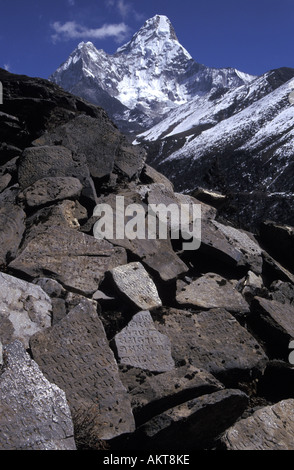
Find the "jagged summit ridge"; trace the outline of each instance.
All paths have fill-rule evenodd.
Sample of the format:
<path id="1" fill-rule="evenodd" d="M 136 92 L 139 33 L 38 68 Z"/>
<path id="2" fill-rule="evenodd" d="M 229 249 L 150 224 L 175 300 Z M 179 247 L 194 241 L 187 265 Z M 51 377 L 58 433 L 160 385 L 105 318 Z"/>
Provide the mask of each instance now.
<path id="1" fill-rule="evenodd" d="M 174 28 L 171 22 L 166 16 L 162 15 L 156 15 L 148 20 L 147 20 L 137 33 L 133 37 L 128 43 L 118 48 L 117 53 L 125 52 L 131 50 L 129 49 L 138 45 L 143 44 L 147 45 L 153 42 L 161 42 L 168 41 L 179 42 Z M 188 57 L 192 58 L 188 52 L 186 51 Z"/>

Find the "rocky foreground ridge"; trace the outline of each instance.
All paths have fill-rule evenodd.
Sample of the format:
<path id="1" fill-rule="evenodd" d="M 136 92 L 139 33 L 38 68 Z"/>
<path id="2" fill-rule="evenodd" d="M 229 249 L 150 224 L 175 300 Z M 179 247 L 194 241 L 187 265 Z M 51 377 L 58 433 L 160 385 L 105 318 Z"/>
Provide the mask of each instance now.
<path id="1" fill-rule="evenodd" d="M 0 270 L 0 450 L 61 450 L 90 449 L 172 451 L 214 449 L 293 450 L 294 420 L 293 372 L 289 344 L 294 337 L 294 319 L 293 228 L 264 221 L 258 235 L 240 230 L 218 217 L 217 200 L 211 196 L 211 205 L 184 194 L 177 193 L 166 178 L 146 164 L 144 150 L 130 144 L 111 122 L 103 110 L 63 91 L 57 86 L 44 80 L 13 75 L 0 69 L 5 101 L 0 109 L 0 215 L 1 219 Z M 124 196 L 126 203 L 140 204 L 145 208 L 149 203 L 202 204 L 202 233 L 200 249 L 183 251 L 180 240 L 97 239 L 92 234 L 97 219 L 93 211 L 97 203 L 107 203 L 115 209 L 116 195 Z"/>

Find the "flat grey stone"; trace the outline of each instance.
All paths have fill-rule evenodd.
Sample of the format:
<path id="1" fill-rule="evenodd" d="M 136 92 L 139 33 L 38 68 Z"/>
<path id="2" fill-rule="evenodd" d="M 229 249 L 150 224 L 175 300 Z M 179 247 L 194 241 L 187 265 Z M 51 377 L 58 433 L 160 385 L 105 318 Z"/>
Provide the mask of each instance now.
<path id="1" fill-rule="evenodd" d="M 240 420 L 226 431 L 221 439 L 227 450 L 239 450 L 243 451 L 250 450 L 266 450 L 270 451 L 277 450 L 294 450 L 294 399 L 287 399 L 279 402 L 271 406 L 264 407 L 254 412 L 253 415 L 245 419 Z"/>
<path id="2" fill-rule="evenodd" d="M 109 346 L 104 329 L 92 301 L 84 299 L 54 326 L 41 333 L 34 335 L 30 342 L 33 357 L 49 380 L 55 383 L 65 391 L 72 414 L 75 423 L 83 414 L 87 415 L 90 409 L 92 414 L 89 424 L 88 434 L 92 434 L 94 427 L 97 439 L 108 440 L 125 433 L 134 431 L 134 420 L 127 392 L 119 377 L 118 368 L 114 355 Z"/>
<path id="3" fill-rule="evenodd" d="M 138 428 L 138 435 L 139 449 L 150 450 L 175 452 L 181 450 L 198 450 L 204 447 L 206 443 L 217 437 L 221 433 L 229 426 L 234 423 L 239 416 L 243 413 L 248 403 L 248 399 L 247 395 L 239 390 L 230 389 L 226 389 L 207 394 L 176 406 L 156 416 Z"/>
<path id="4" fill-rule="evenodd" d="M 31 359 L 20 342 L 16 340 L 4 348 L 4 363 L 0 379 L 0 450 L 76 450 L 73 425 L 70 411 L 64 391 L 50 381 L 43 375 L 35 361 Z"/>
<path id="5" fill-rule="evenodd" d="M 120 364 L 140 368 L 154 372 L 164 372 L 174 368 L 174 362 L 171 356 L 171 348 L 169 338 L 161 333 L 157 330 L 149 311 L 142 311 L 135 314 L 127 326 L 121 331 L 114 336 L 114 343 L 118 358 Z"/>
<path id="6" fill-rule="evenodd" d="M 83 187 L 79 179 L 72 177 L 47 177 L 38 180 L 23 191 L 23 196 L 28 206 L 33 207 L 45 204 L 72 198 L 77 199 L 81 194 Z"/>
<path id="7" fill-rule="evenodd" d="M 246 378 L 251 377 L 252 372 L 259 373 L 264 369 L 268 359 L 262 348 L 255 339 L 230 313 L 223 309 L 214 309 L 193 314 L 187 311 L 170 308 L 165 310 L 160 320 L 154 322 L 159 331 L 169 336 L 172 347 L 172 355 L 177 365 L 185 361 L 198 368 L 202 368 L 213 374 L 219 379 L 230 377 L 239 377 Z"/>
<path id="8" fill-rule="evenodd" d="M 86 295 L 94 293 L 98 288 L 101 281 L 104 277 L 106 271 L 126 262 L 126 254 L 124 249 L 119 247 L 114 247 L 105 240 L 97 240 L 93 237 L 77 231 L 69 227 L 49 226 L 42 229 L 42 231 L 30 240 L 27 245 L 23 244 L 23 249 L 17 258 L 10 264 L 10 268 L 23 272 L 33 277 L 46 277 L 50 271 L 52 277 L 66 287 L 75 289 Z"/>
<path id="9" fill-rule="evenodd" d="M 149 310 L 162 305 L 162 303 L 155 284 L 143 266 L 140 262 L 133 262 L 124 265 L 115 267 L 110 271 L 113 281 L 119 292 L 138 308 L 140 310 Z"/>
<path id="10" fill-rule="evenodd" d="M 245 313 L 249 312 L 249 306 L 244 297 L 240 294 L 232 283 L 224 278 L 214 273 L 207 273 L 191 283 L 178 290 L 176 297 L 177 302 L 181 305 L 188 305 L 206 309 L 219 308 L 223 308 L 232 312 Z"/>
<path id="11" fill-rule="evenodd" d="M 49 296 L 45 293 L 41 287 L 4 273 L 0 273 L 0 320 L 1 324 L 0 333 L 0 339 L 4 345 L 16 339 L 20 340 L 27 349 L 29 342 L 29 338 L 35 333 L 47 327 L 51 326 L 52 310 L 52 304 Z"/>

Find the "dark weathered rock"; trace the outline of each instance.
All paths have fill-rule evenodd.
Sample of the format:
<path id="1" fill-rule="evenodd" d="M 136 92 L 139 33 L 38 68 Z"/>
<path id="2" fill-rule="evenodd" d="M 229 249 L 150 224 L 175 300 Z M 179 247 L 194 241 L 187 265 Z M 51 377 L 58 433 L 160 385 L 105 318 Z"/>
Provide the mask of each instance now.
<path id="1" fill-rule="evenodd" d="M 10 264 L 10 268 L 14 270 L 23 272 L 32 277 L 42 277 L 47 276 L 49 272 L 53 278 L 57 280 L 63 285 L 81 292 L 85 294 L 93 294 L 97 289 L 107 270 L 126 262 L 126 255 L 124 249 L 117 247 L 115 248 L 105 240 L 99 240 L 70 228 L 52 226 L 47 228 L 30 240 L 18 257 Z"/>
<path id="2" fill-rule="evenodd" d="M 0 175 L 0 192 L 2 192 L 9 184 L 12 178 L 12 176 L 8 173 L 3 174 L 5 175 Z"/>
<path id="3" fill-rule="evenodd" d="M 264 407 L 254 412 L 254 414 L 246 419 L 240 420 L 224 433 L 222 441 L 227 450 L 282 450 L 294 450 L 294 399 L 288 399 L 271 406 Z"/>
<path id="4" fill-rule="evenodd" d="M 0 204 L 0 266 L 5 264 L 15 257 L 23 236 L 25 229 L 25 212 L 18 206 L 11 203 Z"/>
<path id="5" fill-rule="evenodd" d="M 191 283 L 178 290 L 176 297 L 177 302 L 181 305 L 193 306 L 202 309 L 223 308 L 231 312 L 242 313 L 249 313 L 249 308 L 248 304 L 240 293 L 238 292 L 233 283 L 214 273 L 207 273 Z"/>
<path id="6" fill-rule="evenodd" d="M 156 322 L 157 329 L 170 337 L 172 348 L 172 355 L 177 365 L 185 361 L 196 367 L 205 369 L 223 381 L 232 382 L 241 378 L 245 379 L 255 374 L 260 374 L 267 362 L 267 358 L 261 346 L 247 330 L 239 324 L 235 318 L 228 312 L 222 309 L 214 309 L 194 314 L 186 311 L 174 309 L 168 309 Z"/>
<path id="7" fill-rule="evenodd" d="M 20 341 L 15 341 L 4 348 L 4 363 L 0 379 L 0 450 L 76 450 L 73 425 L 70 411 L 64 391 L 55 384 L 49 382 L 42 373 L 37 365 L 26 352 Z"/>
<path id="8" fill-rule="evenodd" d="M 1 69 L 0 72 L 0 80 L 5 90 L 5 98 L 1 107 L 1 114 L 5 115 L 2 121 L 1 128 L 1 136 L 0 141 L 6 143 L 6 147 L 10 150 L 8 157 L 15 156 L 12 149 L 16 146 L 22 149 L 30 145 L 32 141 L 41 135 L 46 131 L 50 131 L 57 126 L 67 122 L 80 114 L 85 114 L 100 119 L 107 119 L 105 111 L 65 91 L 48 80 L 13 74 Z"/>
<path id="9" fill-rule="evenodd" d="M 270 354 L 274 354 L 276 358 L 281 358 L 286 359 L 288 356 L 288 349 L 289 343 L 294 337 L 294 305 L 284 304 L 275 300 L 267 299 L 259 297 L 255 297 L 251 305 L 252 313 L 250 317 L 250 322 L 263 340 L 266 341 L 267 348 Z"/>
<path id="10" fill-rule="evenodd" d="M 294 284 L 294 275 L 266 252 L 263 252 L 263 273 L 266 278 L 268 283 L 270 283 L 276 280 L 280 280 Z"/>
<path id="11" fill-rule="evenodd" d="M 107 118 L 98 120 L 90 117 L 81 115 L 61 126 L 55 128 L 53 132 L 45 134 L 34 142 L 34 145 L 53 145 L 57 142 L 69 149 L 77 155 L 86 159 L 92 178 L 101 178 L 109 176 L 115 168 L 130 179 L 139 175 L 143 167 L 145 159 L 145 152 L 138 148 L 130 145 L 122 135 Z"/>
<path id="12" fill-rule="evenodd" d="M 19 195 L 19 198 L 23 198 L 29 207 L 33 207 L 43 205 L 49 203 L 60 201 L 64 199 L 77 199 L 81 194 L 83 187 L 79 180 L 73 177 L 48 177 L 40 179 L 24 190 L 22 194 Z"/>
<path id="13" fill-rule="evenodd" d="M 149 228 L 147 215 L 148 207 L 144 201 L 145 195 L 145 188 L 141 194 L 142 187 L 139 187 L 138 191 L 130 190 L 123 191 L 118 193 L 100 197 L 97 201 L 98 205 L 103 204 L 108 204 L 112 209 L 115 222 L 112 237 L 107 237 L 107 240 L 114 244 L 125 248 L 138 258 L 149 268 L 160 277 L 161 281 L 170 282 L 189 270 L 186 264 L 177 256 L 172 247 L 169 232 L 167 230 L 165 238 L 160 238 L 158 232 L 152 240 L 148 232 Z M 143 234 L 132 239 L 128 236 L 127 231 L 130 216 L 125 215 L 125 209 L 132 204 L 135 204 L 141 207 L 145 218 L 144 221 Z M 95 236 L 97 236 L 97 226 L 95 222 L 93 230 Z M 119 226 L 119 231 L 115 228 L 117 223 Z M 117 204 L 117 198 L 121 198 L 119 202 Z M 94 217 L 96 212 L 94 209 Z M 118 232 L 122 232 L 122 236 Z M 97 220 L 93 220 L 93 223 Z"/>
<path id="14" fill-rule="evenodd" d="M 117 365 L 107 340 L 104 329 L 95 309 L 90 301 L 84 299 L 54 326 L 39 334 L 34 335 L 30 342 L 33 357 L 49 380 L 55 383 L 64 390 L 74 419 L 82 412 L 95 408 L 95 415 L 93 423 L 97 431 L 97 439 L 109 440 L 116 436 L 134 431 L 134 420 L 126 390 L 120 380 Z"/>
<path id="15" fill-rule="evenodd" d="M 275 259 L 281 263 L 286 267 L 293 270 L 294 262 L 294 227 L 286 225 L 279 224 L 275 222 L 271 221 L 264 221 L 260 227 L 260 235 L 261 241 L 266 249 Z"/>
<path id="16" fill-rule="evenodd" d="M 248 400 L 247 395 L 239 390 L 227 389 L 204 395 L 172 408 L 153 418 L 149 421 L 138 428 L 138 436 L 139 448 L 146 450 L 167 451 L 173 452 L 181 450 L 181 451 L 198 450 L 212 443 L 214 439 L 236 420 L 243 412 L 247 406 Z"/>
<path id="17" fill-rule="evenodd" d="M 167 372 L 146 378 L 142 384 L 136 386 L 130 390 L 131 400 L 133 410 L 137 423 L 141 423 L 148 420 L 152 417 L 161 413 L 166 410 L 196 397 L 223 389 L 224 387 L 220 382 L 216 380 L 214 376 L 204 370 L 198 369 L 192 366 L 188 365 L 179 367 Z"/>
<path id="18" fill-rule="evenodd" d="M 222 224 L 216 221 L 210 222 L 225 236 L 229 244 L 235 247 L 242 255 L 238 265 L 244 266 L 248 266 L 254 273 L 260 274 L 262 271 L 263 260 L 262 259 L 262 249 L 254 238 L 253 235 L 241 230 L 236 229 L 227 225 Z"/>
<path id="19" fill-rule="evenodd" d="M 269 295 L 272 299 L 282 303 L 286 303 L 293 304 L 294 306 L 294 286 L 292 283 L 288 282 L 278 281 L 274 281 L 270 286 L 270 291 Z"/>
<path id="20" fill-rule="evenodd" d="M 29 147 L 25 149 L 19 161 L 18 172 L 18 178 L 22 191 L 43 178 L 54 177 L 76 177 L 83 183 L 89 175 L 87 164 L 85 157 L 79 156 L 78 157 L 74 156 L 71 150 L 60 145 L 53 145 L 51 146 Z"/>
<path id="21" fill-rule="evenodd" d="M 52 308 L 51 300 L 41 287 L 31 283 L 22 280 L 4 273 L 0 273 L 0 321 L 1 325 L 0 332 L 0 338 L 3 344 L 7 344 L 16 339 L 20 340 L 27 349 L 30 337 L 35 333 L 43 329 L 51 326 Z"/>
<path id="22" fill-rule="evenodd" d="M 141 263 L 137 262 L 134 262 L 113 268 L 110 272 L 114 284 L 119 291 L 121 295 L 140 310 L 149 310 L 162 305 L 162 303 L 155 284 Z"/>
<path id="23" fill-rule="evenodd" d="M 155 326 L 153 320 L 149 311 L 142 311 L 135 314 L 127 326 L 115 336 L 113 342 L 119 362 L 120 364 L 145 369 L 154 372 L 164 372 L 174 368 L 174 362 L 171 356 L 171 348 L 169 338 L 158 331 Z"/>
<path id="24" fill-rule="evenodd" d="M 142 171 L 141 176 L 140 174 L 140 179 L 143 184 L 148 184 L 157 183 L 165 185 L 167 189 L 173 191 L 173 184 L 162 174 L 147 164 L 145 164 Z"/>

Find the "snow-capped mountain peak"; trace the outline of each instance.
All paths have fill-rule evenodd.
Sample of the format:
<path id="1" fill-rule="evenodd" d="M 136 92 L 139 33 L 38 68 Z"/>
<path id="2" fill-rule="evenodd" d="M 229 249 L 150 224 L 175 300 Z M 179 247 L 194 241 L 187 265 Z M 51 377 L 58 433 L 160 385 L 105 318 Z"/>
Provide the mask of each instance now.
<path id="1" fill-rule="evenodd" d="M 173 46 L 175 43 L 183 49 L 189 59 L 192 58 L 188 52 L 181 46 L 179 42 L 174 29 L 170 21 L 166 16 L 162 15 L 155 15 L 154 17 L 149 19 L 145 23 L 140 29 L 133 37 L 128 43 L 118 48 L 117 53 L 129 53 L 135 49 L 139 48 L 142 52 L 146 48 L 153 48 L 156 53 L 159 46 L 165 43 L 170 42 Z"/>
<path id="2" fill-rule="evenodd" d="M 196 62 L 185 48 L 179 42 L 172 24 L 165 15 L 156 15 L 146 21 L 142 27 L 134 35 L 129 42 L 122 46 L 111 56 L 102 50 L 97 50 L 92 42 L 81 42 L 63 65 L 60 66 L 50 79 L 69 91 L 90 100 L 96 104 L 104 106 L 115 122 L 129 122 L 130 126 L 134 123 L 141 126 L 140 130 L 146 130 L 158 122 L 169 112 L 173 109 L 188 102 L 193 98 L 207 93 L 214 89 L 235 88 L 255 78 L 231 68 L 221 69 L 210 68 Z M 105 101 L 105 93 L 109 95 Z"/>

